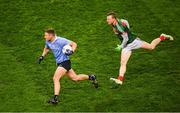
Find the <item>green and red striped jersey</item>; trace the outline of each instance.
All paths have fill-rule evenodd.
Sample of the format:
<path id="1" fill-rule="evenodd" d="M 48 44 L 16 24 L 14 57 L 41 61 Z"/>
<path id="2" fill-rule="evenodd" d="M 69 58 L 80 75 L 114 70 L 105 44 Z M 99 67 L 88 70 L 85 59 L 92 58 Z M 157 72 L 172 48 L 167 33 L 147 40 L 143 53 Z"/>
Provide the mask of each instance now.
<path id="1" fill-rule="evenodd" d="M 122 44 L 121 43 L 122 47 L 123 47 L 132 42 L 136 39 L 136 35 L 131 32 L 130 29 L 129 24 L 127 20 L 121 19 L 119 20 L 118 18 L 117 21 L 116 25 L 112 25 L 113 30 L 116 35 L 117 35 L 120 40 Z"/>

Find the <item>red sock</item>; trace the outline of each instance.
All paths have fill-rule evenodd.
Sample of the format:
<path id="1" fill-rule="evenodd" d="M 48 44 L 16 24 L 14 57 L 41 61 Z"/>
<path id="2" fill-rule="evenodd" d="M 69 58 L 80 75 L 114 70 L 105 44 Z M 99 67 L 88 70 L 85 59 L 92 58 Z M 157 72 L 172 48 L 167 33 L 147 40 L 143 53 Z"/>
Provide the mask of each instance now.
<path id="1" fill-rule="evenodd" d="M 163 36 L 161 36 L 159 37 L 161 41 L 165 40 L 166 38 Z"/>
<path id="2" fill-rule="evenodd" d="M 118 80 L 119 80 L 123 81 L 124 79 L 124 77 L 120 75 L 118 76 Z"/>

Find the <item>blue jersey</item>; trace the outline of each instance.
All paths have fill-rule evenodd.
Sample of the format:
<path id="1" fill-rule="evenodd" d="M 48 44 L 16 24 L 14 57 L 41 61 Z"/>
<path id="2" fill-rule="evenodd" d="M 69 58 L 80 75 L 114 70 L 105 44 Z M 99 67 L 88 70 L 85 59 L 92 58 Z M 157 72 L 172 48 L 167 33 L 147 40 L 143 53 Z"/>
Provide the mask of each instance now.
<path id="1" fill-rule="evenodd" d="M 46 42 L 45 47 L 52 50 L 53 53 L 56 60 L 56 63 L 60 63 L 64 61 L 69 60 L 69 56 L 65 55 L 62 51 L 62 49 L 63 47 L 71 42 L 70 40 L 60 37 L 55 37 L 55 40 L 53 42 L 47 41 Z"/>

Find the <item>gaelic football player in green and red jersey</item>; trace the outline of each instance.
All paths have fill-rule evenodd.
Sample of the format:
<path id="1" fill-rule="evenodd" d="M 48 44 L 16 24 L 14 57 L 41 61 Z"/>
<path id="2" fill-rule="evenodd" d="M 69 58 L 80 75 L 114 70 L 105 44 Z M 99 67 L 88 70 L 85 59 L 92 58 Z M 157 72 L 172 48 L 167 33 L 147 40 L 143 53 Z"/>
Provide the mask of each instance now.
<path id="1" fill-rule="evenodd" d="M 120 84 L 124 83 L 123 82 L 124 77 L 126 70 L 126 66 L 129 59 L 131 55 L 132 51 L 132 50 L 140 48 L 151 50 L 155 49 L 155 48 L 161 41 L 168 40 L 173 40 L 173 37 L 169 35 L 163 34 L 161 34 L 158 38 L 154 39 L 151 43 L 146 43 L 148 42 L 143 41 L 140 39 L 135 35 L 131 32 L 128 21 L 123 19 L 118 19 L 115 14 L 114 12 L 111 12 L 107 14 L 107 23 L 112 26 L 114 33 L 117 35 L 121 42 L 121 45 L 117 45 L 119 46 L 115 49 L 120 51 L 122 48 L 121 55 L 121 59 L 120 64 L 119 75 L 117 79 L 115 78 L 110 78 L 111 81 L 112 79 L 115 83 Z"/>

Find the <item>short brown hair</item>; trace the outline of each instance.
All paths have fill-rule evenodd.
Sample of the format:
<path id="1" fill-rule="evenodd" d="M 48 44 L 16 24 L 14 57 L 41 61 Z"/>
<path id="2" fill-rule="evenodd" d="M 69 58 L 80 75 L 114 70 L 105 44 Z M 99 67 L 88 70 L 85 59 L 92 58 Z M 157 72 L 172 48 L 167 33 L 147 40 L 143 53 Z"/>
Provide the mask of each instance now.
<path id="1" fill-rule="evenodd" d="M 52 28 L 50 28 L 44 31 L 47 32 L 45 33 L 52 34 L 54 37 L 55 35 L 56 34 L 54 29 Z"/>
<path id="2" fill-rule="evenodd" d="M 109 13 L 108 11 L 107 16 L 112 16 L 113 18 L 117 18 L 116 15 L 116 13 L 112 11 L 110 12 Z"/>

